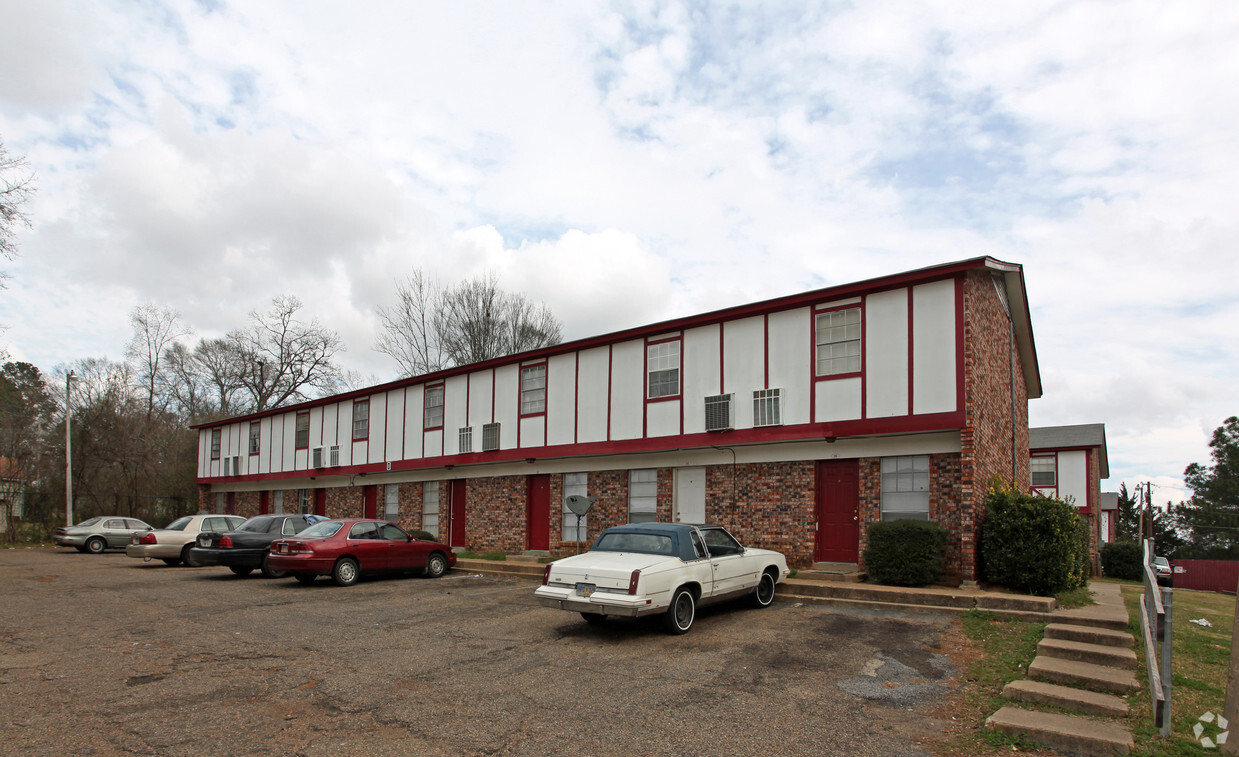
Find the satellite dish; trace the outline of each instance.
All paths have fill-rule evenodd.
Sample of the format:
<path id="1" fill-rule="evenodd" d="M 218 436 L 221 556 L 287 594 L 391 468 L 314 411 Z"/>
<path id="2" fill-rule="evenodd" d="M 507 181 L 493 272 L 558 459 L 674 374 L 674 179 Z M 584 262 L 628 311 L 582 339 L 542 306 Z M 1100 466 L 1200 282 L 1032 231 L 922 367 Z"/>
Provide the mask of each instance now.
<path id="1" fill-rule="evenodd" d="M 576 515 L 577 521 L 577 552 L 579 555 L 580 549 L 580 534 L 581 520 L 588 512 L 598 498 L 586 495 L 568 495 L 565 500 L 566 505 L 570 511 Z"/>
<path id="2" fill-rule="evenodd" d="M 584 495 L 569 495 L 566 499 L 566 504 L 569 510 L 579 517 L 585 516 L 598 498 L 596 497 Z"/>

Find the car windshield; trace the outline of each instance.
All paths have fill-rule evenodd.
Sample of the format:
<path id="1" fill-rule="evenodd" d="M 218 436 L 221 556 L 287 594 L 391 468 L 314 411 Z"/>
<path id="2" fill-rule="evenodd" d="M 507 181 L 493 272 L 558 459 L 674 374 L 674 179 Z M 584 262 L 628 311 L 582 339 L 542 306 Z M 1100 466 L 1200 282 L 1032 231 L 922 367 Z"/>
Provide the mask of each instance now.
<path id="1" fill-rule="evenodd" d="M 670 536 L 661 534 L 621 532 L 603 533 L 592 548 L 596 550 L 611 551 L 634 552 L 661 555 L 674 555 L 673 541 Z"/>
<path id="2" fill-rule="evenodd" d="M 337 521 L 327 521 L 318 523 L 306 529 L 298 535 L 302 537 L 328 537 L 334 535 L 339 531 L 343 524 Z"/>
<path id="3" fill-rule="evenodd" d="M 236 531 L 243 532 L 266 532 L 271 522 L 271 518 L 267 517 L 256 517 L 248 520 L 239 527 Z"/>
<path id="4" fill-rule="evenodd" d="M 76 527 L 86 527 L 94 525 L 103 519 L 100 517 L 94 517 L 82 522 L 77 524 Z"/>
<path id="5" fill-rule="evenodd" d="M 183 531 L 191 521 L 191 517 L 183 517 L 174 521 L 165 527 L 165 530 L 179 531 Z"/>

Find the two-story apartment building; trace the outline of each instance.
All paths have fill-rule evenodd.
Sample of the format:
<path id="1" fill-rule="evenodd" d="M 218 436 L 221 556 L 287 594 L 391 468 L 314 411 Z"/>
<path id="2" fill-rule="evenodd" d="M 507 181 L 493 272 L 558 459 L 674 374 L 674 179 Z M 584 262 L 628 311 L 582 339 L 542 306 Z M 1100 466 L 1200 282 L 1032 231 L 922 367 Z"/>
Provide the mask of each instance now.
<path id="1" fill-rule="evenodd" d="M 1092 553 L 1095 559 L 1102 543 L 1108 539 L 1110 518 L 1106 517 L 1100 481 L 1109 477 L 1108 454 L 1104 423 L 1030 428 L 1029 433 L 1031 487 L 1034 492 L 1071 502 L 1089 525 Z"/>
<path id="2" fill-rule="evenodd" d="M 242 513 L 312 511 L 334 516 L 383 516 L 478 552 L 544 550 L 557 555 L 577 550 L 578 519 L 563 504 L 570 493 L 598 498 L 579 526 L 585 543 L 607 526 L 648 520 L 722 523 L 750 544 L 781 550 L 793 565 L 859 562 L 869 524 L 886 518 L 934 519 L 950 529 L 949 570 L 965 581 L 976 577 L 976 537 L 986 491 L 995 476 L 1029 486 L 1027 402 L 1042 393 L 1021 265 L 976 258 L 667 321 L 199 426 L 199 491 L 204 508 Z"/>

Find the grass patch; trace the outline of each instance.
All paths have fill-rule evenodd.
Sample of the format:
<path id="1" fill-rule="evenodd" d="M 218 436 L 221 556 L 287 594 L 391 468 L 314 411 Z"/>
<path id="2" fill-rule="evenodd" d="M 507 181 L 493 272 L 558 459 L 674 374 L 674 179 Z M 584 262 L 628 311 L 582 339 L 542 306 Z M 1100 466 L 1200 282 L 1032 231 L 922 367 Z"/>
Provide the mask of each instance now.
<path id="1" fill-rule="evenodd" d="M 1055 598 L 1059 608 L 1074 608 L 1086 606 L 1094 604 L 1090 590 L 1085 586 L 1055 594 Z"/>
<path id="2" fill-rule="evenodd" d="M 1235 601 L 1234 596 L 1176 589 L 1173 596 L 1173 644 L 1171 718 L 1171 737 L 1162 739 L 1153 724 L 1143 647 L 1138 628 L 1139 597 L 1142 592 L 1141 585 L 1135 582 L 1123 585 L 1123 596 L 1133 622 L 1138 660 L 1137 680 L 1141 685 L 1140 690 L 1129 698 L 1132 711 L 1130 720 L 1135 744 L 1132 754 L 1150 757 L 1171 757 L 1202 754 L 1203 750 L 1192 734 L 1192 727 L 1205 712 L 1220 714 L 1224 709 Z M 1205 627 L 1188 621 L 1204 618 L 1212 627 Z M 1210 727 L 1205 734 L 1216 736 L 1216 727 Z"/>
<path id="3" fill-rule="evenodd" d="M 495 561 L 506 561 L 507 554 L 500 552 L 490 552 L 481 554 L 471 551 L 464 551 L 457 554 L 458 559 L 469 559 Z"/>

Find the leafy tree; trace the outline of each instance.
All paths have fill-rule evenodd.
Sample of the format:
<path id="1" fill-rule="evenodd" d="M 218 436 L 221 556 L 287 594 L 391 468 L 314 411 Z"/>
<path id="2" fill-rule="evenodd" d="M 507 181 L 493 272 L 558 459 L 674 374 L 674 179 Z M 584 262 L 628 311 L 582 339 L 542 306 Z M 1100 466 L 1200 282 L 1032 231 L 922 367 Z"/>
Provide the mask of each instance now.
<path id="1" fill-rule="evenodd" d="M 0 501 L 10 541 L 15 539 L 17 523 L 15 516 L 17 501 L 23 496 L 28 485 L 37 480 L 39 459 L 44 455 L 44 438 L 53 424 L 57 406 L 38 368 L 28 363 L 8 362 L 0 370 L 0 493 Z"/>
<path id="2" fill-rule="evenodd" d="M 1188 501 L 1175 509 L 1188 538 L 1185 553 L 1189 551 L 1193 556 L 1220 559 L 1239 559 L 1239 417 L 1232 416 L 1214 431 L 1210 442 L 1212 465 L 1206 466 L 1194 462 L 1185 469 L 1185 484 L 1194 492 Z"/>
<path id="3" fill-rule="evenodd" d="M 556 344 L 562 340 L 562 326 L 546 305 L 536 305 L 520 294 L 502 290 L 495 274 L 464 281 L 447 289 L 418 270 L 397 288 L 398 304 L 393 308 L 377 308 L 383 330 L 376 341 L 375 349 L 394 358 L 405 376 L 422 375 L 453 366 L 471 364 Z"/>

